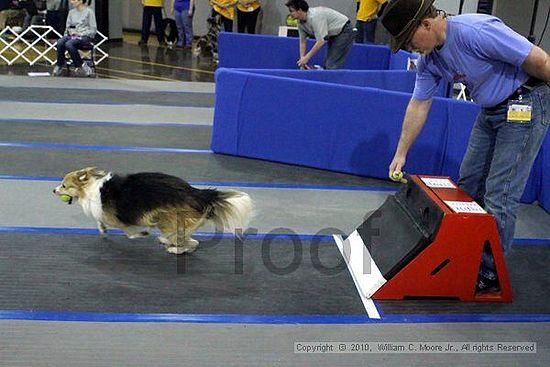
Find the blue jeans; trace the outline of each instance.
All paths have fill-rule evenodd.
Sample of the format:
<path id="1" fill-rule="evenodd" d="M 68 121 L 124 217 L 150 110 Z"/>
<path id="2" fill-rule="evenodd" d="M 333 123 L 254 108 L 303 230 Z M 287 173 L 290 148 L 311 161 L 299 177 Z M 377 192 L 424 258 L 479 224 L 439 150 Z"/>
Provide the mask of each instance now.
<path id="1" fill-rule="evenodd" d="M 364 43 L 375 44 L 375 37 L 377 22 L 377 18 L 367 21 L 363 21 L 357 20 L 356 24 L 357 32 L 355 40 L 356 43 Z"/>
<path id="2" fill-rule="evenodd" d="M 531 121 L 526 123 L 508 122 L 506 116 L 507 110 L 506 106 L 484 109 L 479 114 L 472 130 L 467 150 L 460 168 L 459 186 L 495 216 L 496 221 L 504 253 L 508 253 L 512 244 L 519 202 L 522 195 L 533 164 L 543 142 L 550 122 L 550 87 L 546 85 L 539 85 L 523 96 L 523 100 L 531 100 L 533 109 Z M 492 256 L 484 252 L 483 262 L 484 268 L 495 270 Z"/>
<path id="3" fill-rule="evenodd" d="M 65 65 L 65 51 L 68 52 L 73 62 L 74 67 L 82 67 L 82 60 L 80 54 L 78 50 L 91 44 L 92 40 L 90 37 L 84 36 L 80 38 L 72 38 L 69 36 L 64 36 L 57 41 L 57 60 L 56 65 L 61 66 Z"/>
<path id="4" fill-rule="evenodd" d="M 193 32 L 192 23 L 193 19 L 191 15 L 190 17 L 187 9 L 182 11 L 174 11 L 175 19 L 178 31 L 178 41 L 177 46 L 190 46 L 192 42 L 193 38 Z"/>
<path id="5" fill-rule="evenodd" d="M 324 68 L 328 70 L 335 69 L 339 69 L 343 68 L 350 50 L 353 45 L 355 34 L 350 24 L 347 23 L 339 35 L 333 37 L 329 37 L 328 42 L 326 58 L 324 62 Z"/>

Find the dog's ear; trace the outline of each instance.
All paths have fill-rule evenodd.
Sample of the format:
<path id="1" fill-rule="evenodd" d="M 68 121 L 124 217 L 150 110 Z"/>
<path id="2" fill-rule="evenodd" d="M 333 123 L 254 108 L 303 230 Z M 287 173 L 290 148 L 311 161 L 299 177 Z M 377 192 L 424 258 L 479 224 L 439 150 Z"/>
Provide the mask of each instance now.
<path id="1" fill-rule="evenodd" d="M 84 182 L 88 180 L 92 177 L 102 177 L 106 175 L 105 171 L 101 170 L 99 170 L 95 167 L 87 167 L 77 172 L 77 177 L 80 182 Z"/>
<path id="2" fill-rule="evenodd" d="M 95 177 L 102 177 L 106 176 L 107 173 L 103 170 L 98 169 L 94 167 L 91 171 L 91 174 Z"/>
<path id="3" fill-rule="evenodd" d="M 89 175 L 87 171 L 81 171 L 77 172 L 78 181 L 83 182 L 88 181 L 90 176 Z"/>
<path id="4" fill-rule="evenodd" d="M 88 181 L 91 176 L 91 171 L 97 168 L 94 167 L 88 167 L 77 171 L 76 175 L 78 179 L 78 181 L 83 182 Z"/>

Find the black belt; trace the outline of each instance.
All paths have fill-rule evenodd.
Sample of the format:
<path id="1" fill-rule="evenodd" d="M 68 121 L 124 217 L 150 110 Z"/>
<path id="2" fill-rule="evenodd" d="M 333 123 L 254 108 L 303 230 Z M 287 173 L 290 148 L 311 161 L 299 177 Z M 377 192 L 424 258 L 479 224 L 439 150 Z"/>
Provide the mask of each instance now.
<path id="1" fill-rule="evenodd" d="M 346 27 L 351 25 L 351 21 L 349 19 L 344 25 L 341 30 L 337 35 L 331 36 L 327 36 L 324 40 L 333 39 L 339 36 L 346 28 Z"/>
<path id="2" fill-rule="evenodd" d="M 509 100 L 514 100 L 519 99 L 519 97 L 529 93 L 533 88 L 546 84 L 545 82 L 535 77 L 530 76 L 528 80 L 519 87 L 508 97 L 504 100 L 490 109 L 494 109 L 501 108 L 507 106 Z"/>
<path id="3" fill-rule="evenodd" d="M 541 85 L 545 84 L 545 82 L 535 77 L 531 77 L 521 86 L 510 96 L 509 96 L 507 100 L 520 98 L 518 96 L 523 95 L 529 93 L 532 89 Z"/>

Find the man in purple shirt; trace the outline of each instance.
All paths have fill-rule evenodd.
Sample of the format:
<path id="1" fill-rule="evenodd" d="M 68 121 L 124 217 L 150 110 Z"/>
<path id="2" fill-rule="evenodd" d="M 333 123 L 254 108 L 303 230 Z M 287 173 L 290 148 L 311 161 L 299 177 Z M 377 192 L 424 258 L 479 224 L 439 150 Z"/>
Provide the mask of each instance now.
<path id="1" fill-rule="evenodd" d="M 448 82 L 460 82 L 466 85 L 474 100 L 482 109 L 474 125 L 460 170 L 459 186 L 495 216 L 504 252 L 508 253 L 513 239 L 517 209 L 533 163 L 541 146 L 550 123 L 550 115 L 548 111 L 550 104 L 550 59 L 547 53 L 508 27 L 499 19 L 489 15 L 475 14 L 449 16 L 432 5 L 435 0 L 392 0 L 381 15 L 381 22 L 390 34 L 392 51 L 403 49 L 420 53 L 414 92 L 406 110 L 399 142 L 393 159 L 389 167 L 390 178 L 396 172 L 401 172 L 405 164 L 407 153 L 424 125 L 438 84 L 442 79 Z M 477 286 L 479 292 L 498 290 L 498 281 L 491 253 L 484 253 L 482 264 Z M 519 105 L 523 112 L 519 117 L 513 111 Z"/>

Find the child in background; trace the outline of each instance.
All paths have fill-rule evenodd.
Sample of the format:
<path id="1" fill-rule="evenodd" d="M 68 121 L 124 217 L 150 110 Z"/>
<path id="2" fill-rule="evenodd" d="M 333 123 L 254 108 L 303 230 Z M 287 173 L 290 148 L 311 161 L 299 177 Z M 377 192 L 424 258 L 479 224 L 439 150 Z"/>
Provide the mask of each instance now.
<path id="1" fill-rule="evenodd" d="M 92 0 L 69 0 L 73 8 L 70 10 L 67 18 L 65 36 L 61 38 L 57 41 L 57 62 L 53 71 L 53 76 L 61 76 L 65 62 L 65 51 L 68 51 L 75 67 L 75 74 L 81 76 L 89 76 L 93 73 L 91 69 L 87 64 L 83 64 L 80 54 L 78 50 L 84 47 L 88 46 L 92 43 L 97 31 L 97 25 L 94 12 L 87 5 Z"/>

